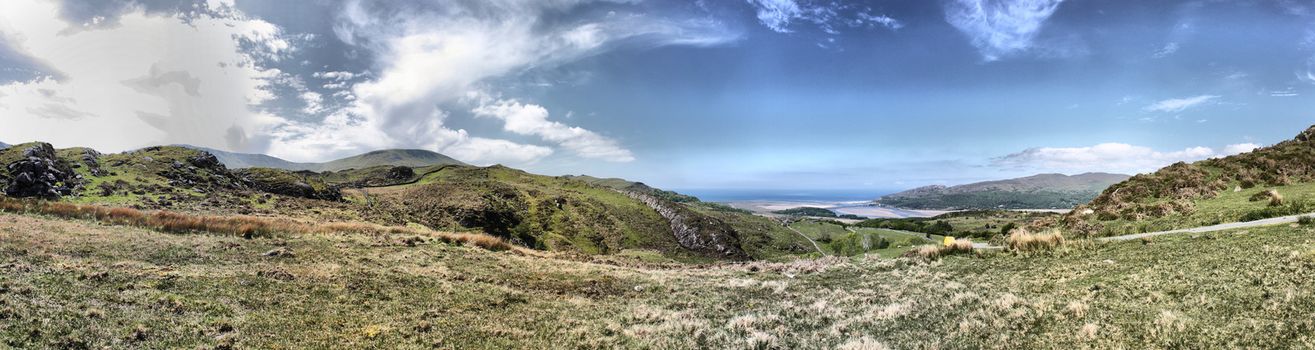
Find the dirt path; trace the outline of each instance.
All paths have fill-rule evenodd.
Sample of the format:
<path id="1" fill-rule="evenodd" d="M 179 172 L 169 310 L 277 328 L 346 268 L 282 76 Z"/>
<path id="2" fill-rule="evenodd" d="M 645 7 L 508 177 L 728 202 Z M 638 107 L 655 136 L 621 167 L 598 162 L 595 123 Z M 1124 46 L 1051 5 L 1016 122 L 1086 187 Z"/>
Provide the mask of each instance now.
<path id="1" fill-rule="evenodd" d="M 809 241 L 811 243 L 812 243 L 817 251 L 824 256 L 829 255 L 824 252 L 816 242 L 808 236 L 788 225 L 783 225 L 788 229 Z"/>
<path id="2" fill-rule="evenodd" d="M 1240 228 L 1264 226 L 1297 222 L 1300 217 L 1315 215 L 1315 213 L 1310 213 L 1306 214 L 1302 214 L 1278 217 L 1245 222 L 1238 222 L 1191 228 L 1135 234 L 1109 237 L 1097 238 L 1096 241 L 1123 241 L 1176 233 L 1197 233 L 1217 231 Z"/>

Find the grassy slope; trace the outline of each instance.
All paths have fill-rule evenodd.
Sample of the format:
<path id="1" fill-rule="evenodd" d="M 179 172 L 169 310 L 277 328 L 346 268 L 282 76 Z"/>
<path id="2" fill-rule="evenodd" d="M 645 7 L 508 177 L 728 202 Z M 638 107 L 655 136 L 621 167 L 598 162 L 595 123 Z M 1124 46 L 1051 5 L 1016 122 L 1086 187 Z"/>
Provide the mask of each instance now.
<path id="1" fill-rule="evenodd" d="M 1315 126 L 1291 140 L 1245 153 L 1222 158 L 1214 158 L 1192 163 L 1179 163 L 1160 169 L 1154 173 L 1137 175 L 1124 182 L 1112 186 L 1091 202 L 1079 207 L 1057 223 L 1082 235 L 1110 235 L 1173 229 L 1302 213 L 1315 210 L 1315 147 Z M 1270 208 L 1265 201 L 1249 201 L 1250 196 L 1267 189 L 1277 189 L 1284 197 L 1284 205 Z"/>
<path id="2" fill-rule="evenodd" d="M 775 260 L 792 259 L 799 255 L 817 252 L 811 243 L 789 230 L 773 219 L 751 214 L 722 205 L 700 202 L 691 204 L 688 207 L 702 214 L 721 220 L 731 226 L 739 233 L 742 248 L 752 257 L 756 259 Z"/>
<path id="3" fill-rule="evenodd" d="M 0 343 L 15 348 L 100 346 L 152 348 L 233 345 L 243 348 L 325 347 L 578 348 L 631 347 L 674 348 L 821 348 L 881 344 L 897 348 L 1211 348 L 1315 346 L 1315 241 L 1309 228 L 1272 227 L 1260 230 L 1156 238 L 1149 244 L 1134 242 L 1074 247 L 1064 252 L 1027 256 L 954 257 L 930 265 L 902 259 L 840 259 L 703 268 L 684 267 L 651 269 L 529 257 L 442 245 L 407 246 L 384 237 L 315 235 L 246 240 L 212 235 L 180 235 L 0 213 L 0 253 L 7 257 L 0 273 Z M 295 256 L 269 257 L 261 254 L 280 246 L 291 250 Z"/>
<path id="4" fill-rule="evenodd" d="M 862 227 L 854 227 L 852 232 L 841 225 L 825 221 L 809 220 L 801 220 L 791 223 L 791 227 L 797 230 L 815 241 L 830 254 L 852 256 L 866 254 L 876 254 L 885 258 L 892 258 L 897 257 L 915 246 L 938 242 L 941 236 L 936 236 L 932 239 L 928 239 L 923 236 L 885 229 Z M 884 239 L 891 244 L 886 248 L 878 248 L 875 243 L 880 239 Z M 865 249 L 861 243 L 866 238 L 869 244 Z"/>
<path id="5" fill-rule="evenodd" d="M 391 166 L 380 166 L 318 174 L 301 174 L 279 169 L 253 168 L 231 172 L 221 167 L 194 167 L 190 160 L 201 155 L 201 151 L 183 147 L 167 146 L 98 156 L 100 175 L 91 174 L 92 166 L 81 161 L 86 149 L 71 148 L 57 151 L 60 158 L 74 163 L 76 172 L 84 177 L 83 191 L 64 199 L 71 202 L 208 213 L 287 216 L 324 221 L 362 220 L 394 225 L 419 224 L 438 229 L 497 228 L 488 232 L 518 239 L 530 247 L 593 254 L 613 254 L 629 250 L 658 252 L 683 261 L 709 261 L 680 247 L 672 236 L 669 224 L 650 208 L 608 187 L 610 183 L 626 186 L 635 184 L 613 179 L 539 176 L 504 167 L 477 168 L 463 165 L 438 165 L 421 167 L 404 176 L 390 176 Z M 729 212 L 716 215 L 734 226 L 746 238 L 744 246 L 754 257 L 766 259 L 799 253 L 799 238 L 784 234 L 767 219 Z M 346 201 L 326 201 L 295 197 L 336 198 L 336 192 L 327 186 L 392 185 L 363 191 L 348 191 Z M 0 165 L 18 158 L 24 146 L 0 151 Z M 700 206 L 695 198 L 653 189 L 654 194 Z M 261 190 L 288 194 L 278 196 Z M 601 181 L 596 186 L 585 180 Z"/>
<path id="6" fill-rule="evenodd" d="M 1070 176 L 1059 174 L 1043 174 L 1013 179 L 982 182 L 949 187 L 925 187 L 885 196 L 876 200 L 880 204 L 897 207 L 919 209 L 1030 209 L 1070 208 L 1089 201 L 1110 185 L 1128 179 L 1127 175 L 1099 173 L 1088 173 Z"/>

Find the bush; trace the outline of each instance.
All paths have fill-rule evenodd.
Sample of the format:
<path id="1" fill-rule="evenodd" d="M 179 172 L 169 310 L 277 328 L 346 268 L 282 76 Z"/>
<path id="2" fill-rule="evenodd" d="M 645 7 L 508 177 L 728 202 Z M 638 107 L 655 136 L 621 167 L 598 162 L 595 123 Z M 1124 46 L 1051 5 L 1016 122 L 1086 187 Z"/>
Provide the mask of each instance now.
<path id="1" fill-rule="evenodd" d="M 913 257 L 928 260 L 933 260 L 950 255 L 972 253 L 974 249 L 972 241 L 967 239 L 957 239 L 949 245 L 940 246 L 934 245 L 925 245 L 911 250 L 902 255 L 905 257 Z"/>
<path id="2" fill-rule="evenodd" d="M 1010 250 L 1022 252 L 1050 250 L 1063 246 L 1065 243 L 1065 239 L 1059 231 L 1052 231 L 1041 234 L 1034 234 L 1025 229 L 1019 228 L 1010 233 L 1006 240 L 1007 245 Z"/>

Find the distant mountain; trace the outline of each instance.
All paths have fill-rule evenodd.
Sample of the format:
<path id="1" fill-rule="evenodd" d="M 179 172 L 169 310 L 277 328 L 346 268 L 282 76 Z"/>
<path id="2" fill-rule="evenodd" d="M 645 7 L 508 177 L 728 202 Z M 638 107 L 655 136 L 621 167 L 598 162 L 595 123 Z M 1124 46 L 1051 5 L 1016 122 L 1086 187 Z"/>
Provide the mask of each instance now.
<path id="1" fill-rule="evenodd" d="M 11 145 L 6 144 L 2 142 L 0 142 L 0 149 L 8 148 Z"/>
<path id="2" fill-rule="evenodd" d="M 358 169 L 382 165 L 418 167 L 436 165 L 468 165 L 460 161 L 432 151 L 413 149 L 391 149 L 368 152 L 364 154 L 340 159 L 324 163 L 318 164 L 318 169 L 311 169 L 318 171 L 338 171 L 348 169 Z"/>
<path id="3" fill-rule="evenodd" d="M 1071 176 L 1062 174 L 1042 174 L 1012 179 L 974 183 L 949 187 L 937 185 L 921 187 L 881 197 L 875 203 L 888 206 L 913 209 L 1067 209 L 1088 202 L 1109 186 L 1128 179 L 1128 175 L 1104 173 L 1086 173 Z"/>
<path id="4" fill-rule="evenodd" d="M 418 167 L 436 165 L 467 165 L 464 163 L 436 152 L 413 149 L 392 149 L 375 151 L 322 163 L 302 163 L 289 161 L 269 155 L 231 152 L 196 146 L 182 145 L 187 147 L 206 151 L 214 155 L 229 168 L 235 169 L 259 167 L 292 170 L 307 170 L 320 172 L 327 171 L 339 171 L 347 169 L 359 169 L 382 165 Z"/>
<path id="5" fill-rule="evenodd" d="M 181 146 L 206 151 L 214 155 L 227 167 L 231 169 L 251 168 L 255 167 L 272 168 L 290 170 L 314 170 L 320 165 L 316 163 L 300 163 L 288 161 L 283 159 L 263 154 L 238 153 L 225 151 L 203 147 L 187 145 L 179 145 Z"/>

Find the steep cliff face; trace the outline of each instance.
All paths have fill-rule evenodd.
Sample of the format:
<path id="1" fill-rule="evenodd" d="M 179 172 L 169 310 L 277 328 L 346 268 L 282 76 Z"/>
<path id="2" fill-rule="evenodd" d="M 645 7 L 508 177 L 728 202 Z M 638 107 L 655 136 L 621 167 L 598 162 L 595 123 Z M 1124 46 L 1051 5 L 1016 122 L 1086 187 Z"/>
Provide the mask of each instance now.
<path id="1" fill-rule="evenodd" d="M 693 211 L 677 203 L 662 199 L 650 194 L 647 186 L 637 185 L 618 191 L 645 204 L 656 211 L 670 223 L 671 231 L 681 246 L 687 249 L 701 253 L 732 259 L 748 259 L 748 255 L 740 246 L 739 234 L 729 225 L 719 220 Z"/>

